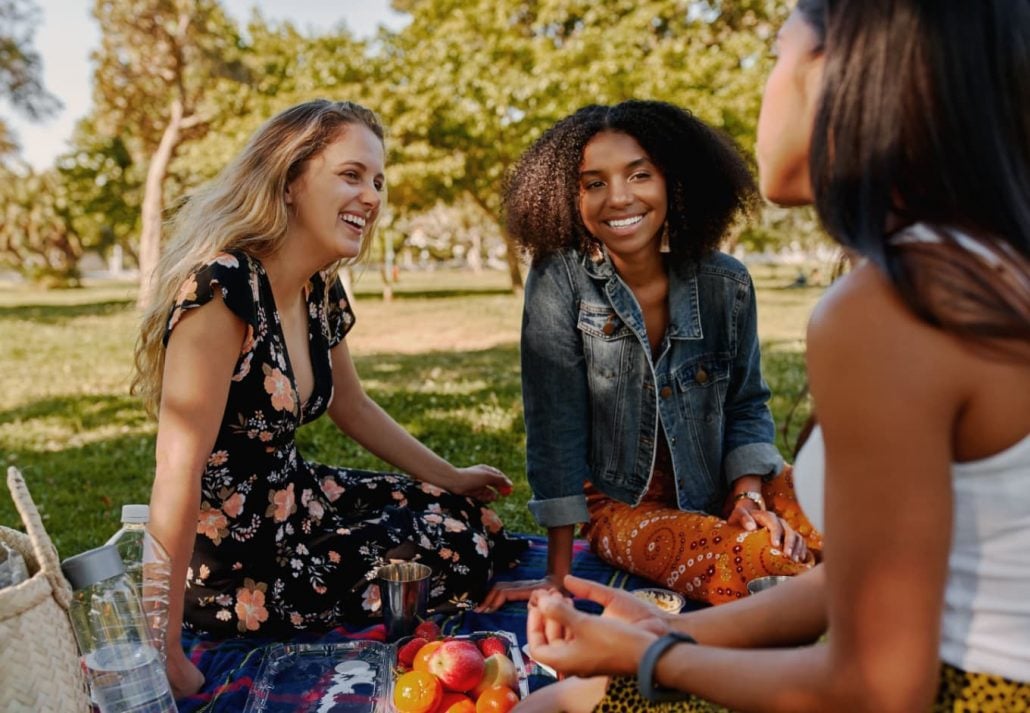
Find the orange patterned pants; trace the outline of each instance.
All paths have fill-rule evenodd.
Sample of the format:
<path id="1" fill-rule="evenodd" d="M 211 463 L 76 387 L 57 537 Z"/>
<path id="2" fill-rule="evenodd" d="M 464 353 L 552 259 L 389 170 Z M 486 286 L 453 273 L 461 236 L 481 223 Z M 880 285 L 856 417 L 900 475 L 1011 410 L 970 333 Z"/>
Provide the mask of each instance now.
<path id="1" fill-rule="evenodd" d="M 640 505 L 632 506 L 610 499 L 588 484 L 587 493 L 590 522 L 583 526 L 583 533 L 597 556 L 614 566 L 651 580 L 664 587 L 681 593 L 691 599 L 717 604 L 747 596 L 746 582 L 768 575 L 795 575 L 812 567 L 822 546 L 821 537 L 800 511 L 794 491 L 791 466 L 787 466 L 780 474 L 762 486 L 762 494 L 768 507 L 806 539 L 810 552 L 807 562 L 794 562 L 771 544 L 769 531 L 764 528 L 749 532 L 718 517 L 702 513 L 684 512 L 675 507 L 676 500 L 673 480 L 657 471 Z"/>

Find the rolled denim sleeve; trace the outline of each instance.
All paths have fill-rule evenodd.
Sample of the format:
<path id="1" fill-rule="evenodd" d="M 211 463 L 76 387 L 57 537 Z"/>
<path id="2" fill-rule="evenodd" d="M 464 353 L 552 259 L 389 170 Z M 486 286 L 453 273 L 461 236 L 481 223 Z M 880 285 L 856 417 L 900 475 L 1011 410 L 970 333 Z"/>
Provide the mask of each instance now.
<path id="1" fill-rule="evenodd" d="M 731 484 L 744 475 L 774 476 L 782 470 L 784 462 L 775 445 L 775 426 L 767 404 L 771 393 L 761 374 L 761 357 L 757 329 L 757 306 L 753 282 L 749 275 L 746 283 L 738 291 L 735 317 L 737 352 L 726 397 L 723 471 L 727 482 Z"/>
<path id="2" fill-rule="evenodd" d="M 578 298 L 569 270 L 576 267 L 568 265 L 561 254 L 539 260 L 530 272 L 526 281 L 521 341 L 521 369 L 527 443 L 526 448 L 527 476 L 533 495 L 527 507 L 542 527 L 556 527 L 589 521 L 583 486 L 589 477 L 589 394 L 582 342 L 577 325 Z"/>

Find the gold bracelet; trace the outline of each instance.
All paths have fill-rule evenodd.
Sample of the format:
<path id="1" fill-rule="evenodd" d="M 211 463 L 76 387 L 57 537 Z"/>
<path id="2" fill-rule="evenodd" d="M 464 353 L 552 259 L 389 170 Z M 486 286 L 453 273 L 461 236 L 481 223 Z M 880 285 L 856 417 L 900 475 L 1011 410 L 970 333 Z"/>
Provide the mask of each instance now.
<path id="1" fill-rule="evenodd" d="M 734 496 L 734 502 L 744 499 L 748 499 L 755 503 L 761 510 L 767 510 L 761 493 L 757 491 L 744 491 Z"/>

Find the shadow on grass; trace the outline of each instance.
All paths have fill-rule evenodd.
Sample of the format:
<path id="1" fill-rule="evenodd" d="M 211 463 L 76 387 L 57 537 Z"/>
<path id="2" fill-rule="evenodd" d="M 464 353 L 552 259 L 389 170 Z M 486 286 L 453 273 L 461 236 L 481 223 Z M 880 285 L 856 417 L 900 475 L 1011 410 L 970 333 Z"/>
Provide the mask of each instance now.
<path id="1" fill-rule="evenodd" d="M 79 304 L 33 304 L 13 306 L 0 306 L 0 320 L 12 320 L 37 322 L 45 324 L 61 323 L 70 319 L 82 317 L 96 317 L 112 315 L 133 308 L 136 303 L 132 300 L 112 300 Z"/>
<path id="2" fill-rule="evenodd" d="M 146 417 L 139 399 L 128 395 L 104 394 L 100 395 L 73 395 L 49 398 L 36 401 L 26 405 L 0 412 L 0 425 L 12 423 L 23 423 L 30 429 L 32 421 L 55 420 L 71 424 L 77 432 L 101 428 L 115 422 L 120 425 L 136 427 L 145 422 Z"/>

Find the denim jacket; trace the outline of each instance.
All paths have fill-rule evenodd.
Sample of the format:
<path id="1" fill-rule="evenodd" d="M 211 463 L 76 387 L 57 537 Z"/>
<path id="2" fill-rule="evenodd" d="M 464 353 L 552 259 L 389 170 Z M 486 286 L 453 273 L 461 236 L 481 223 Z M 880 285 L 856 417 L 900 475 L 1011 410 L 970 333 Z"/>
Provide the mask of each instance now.
<path id="1" fill-rule="evenodd" d="M 775 428 L 766 403 L 771 393 L 761 377 L 755 294 L 750 276 L 740 261 L 718 252 L 695 264 L 669 267 L 669 323 L 656 357 L 652 357 L 641 308 L 606 256 L 597 259 L 569 250 L 538 259 L 527 278 L 521 340 L 522 383 L 527 437 L 527 476 L 534 495 L 528 508 L 544 528 L 589 521 L 583 484 L 588 481 L 611 498 L 636 505 L 648 488 L 654 462 L 659 426 L 664 428 L 671 455 L 679 506 L 681 510 L 718 513 L 733 481 L 747 474 L 771 475 L 780 472 L 784 462 L 773 444 Z"/>

